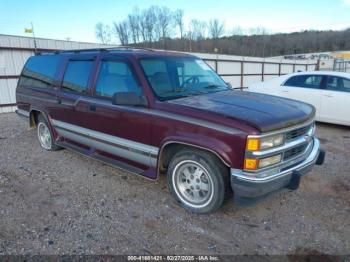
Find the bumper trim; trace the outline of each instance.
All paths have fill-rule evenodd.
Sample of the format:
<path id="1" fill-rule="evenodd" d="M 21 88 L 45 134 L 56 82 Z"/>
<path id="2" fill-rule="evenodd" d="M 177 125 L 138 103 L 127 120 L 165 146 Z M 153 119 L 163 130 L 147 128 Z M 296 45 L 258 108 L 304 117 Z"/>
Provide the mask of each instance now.
<path id="1" fill-rule="evenodd" d="M 318 139 L 314 138 L 314 142 L 312 151 L 311 152 L 307 158 L 302 162 L 297 165 L 287 169 L 274 175 L 261 178 L 257 177 L 253 177 L 250 173 L 246 173 L 242 170 L 235 169 L 231 169 L 231 176 L 239 180 L 255 183 L 264 183 L 272 181 L 291 174 L 294 170 L 298 170 L 303 169 L 309 166 L 314 165 L 318 158 L 320 151 L 320 143 Z"/>
<path id="2" fill-rule="evenodd" d="M 325 155 L 324 151 L 320 149 L 320 145 L 319 141 L 315 137 L 312 149 L 309 155 L 300 163 L 288 168 L 289 169 L 277 173 L 269 177 L 262 178 L 248 177 L 244 176 L 242 170 L 231 169 L 231 186 L 234 192 L 235 199 L 251 199 L 263 196 L 268 194 L 274 191 L 284 188 L 288 188 L 292 190 L 296 190 L 299 186 L 301 177 L 310 171 L 316 163 L 322 164 Z"/>
<path id="3" fill-rule="evenodd" d="M 17 109 L 16 111 L 15 109 L 16 114 L 22 117 L 26 117 L 29 118 L 30 114 L 29 112 L 21 109 Z"/>

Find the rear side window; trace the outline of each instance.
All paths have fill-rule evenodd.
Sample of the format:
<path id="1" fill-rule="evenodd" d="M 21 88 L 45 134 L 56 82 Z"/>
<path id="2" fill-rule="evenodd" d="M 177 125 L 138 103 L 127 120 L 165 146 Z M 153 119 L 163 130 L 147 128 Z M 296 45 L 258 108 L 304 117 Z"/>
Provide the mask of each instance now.
<path id="1" fill-rule="evenodd" d="M 302 75 L 298 76 L 295 76 L 290 78 L 285 82 L 284 86 L 300 87 L 309 88 L 320 88 L 321 83 L 322 79 L 322 76 L 318 75 Z"/>
<path id="2" fill-rule="evenodd" d="M 96 84 L 95 91 L 96 96 L 111 97 L 116 93 L 121 92 L 133 92 L 139 95 L 141 94 L 141 90 L 137 82 L 135 77 L 127 63 L 120 61 L 102 61 L 99 74 Z"/>
<path id="3" fill-rule="evenodd" d="M 87 91 L 89 78 L 93 63 L 93 60 L 80 60 L 78 61 L 69 61 L 65 72 L 62 86 L 62 90 L 65 91 L 73 92 L 78 93 L 86 93 Z"/>
<path id="4" fill-rule="evenodd" d="M 326 89 L 328 90 L 346 92 L 350 92 L 350 80 L 340 77 L 332 76 L 328 76 L 327 78 L 327 82 Z"/>
<path id="5" fill-rule="evenodd" d="M 21 76 L 19 80 L 19 85 L 28 86 L 39 87 L 46 88 L 51 86 L 54 80 L 55 75 L 60 61 L 60 57 L 56 55 L 41 55 L 39 56 L 34 56 L 29 59 L 26 64 L 22 72 Z"/>

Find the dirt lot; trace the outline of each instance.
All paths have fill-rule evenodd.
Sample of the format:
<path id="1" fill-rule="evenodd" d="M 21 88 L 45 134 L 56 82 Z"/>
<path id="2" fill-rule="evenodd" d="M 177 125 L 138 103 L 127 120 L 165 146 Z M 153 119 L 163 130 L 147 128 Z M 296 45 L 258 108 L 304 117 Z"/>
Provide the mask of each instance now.
<path id="1" fill-rule="evenodd" d="M 299 190 L 278 192 L 254 206 L 244 207 L 235 205 L 231 202 L 226 203 L 224 207 L 213 215 L 197 215 L 186 212 L 173 201 L 169 194 L 164 176 L 155 182 L 136 176 L 68 151 L 46 152 L 39 147 L 34 130 L 27 131 L 27 123 L 13 114 L 0 114 L 0 254 L 173 254 L 314 254 L 350 254 L 350 128 L 322 124 L 318 124 L 317 132 L 327 153 L 324 166 L 314 168 L 311 174 L 305 177 Z"/>

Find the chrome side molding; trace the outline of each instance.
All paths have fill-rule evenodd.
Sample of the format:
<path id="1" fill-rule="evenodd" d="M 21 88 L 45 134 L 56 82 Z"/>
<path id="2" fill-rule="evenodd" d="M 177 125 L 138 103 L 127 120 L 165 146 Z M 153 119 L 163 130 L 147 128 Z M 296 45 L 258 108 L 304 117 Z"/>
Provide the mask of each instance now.
<path id="1" fill-rule="evenodd" d="M 57 120 L 53 119 L 51 121 L 56 130 L 59 135 L 77 142 L 118 156 L 124 158 L 152 167 L 156 167 L 157 163 L 157 158 L 159 149 L 156 147 L 111 135 L 89 129 Z"/>

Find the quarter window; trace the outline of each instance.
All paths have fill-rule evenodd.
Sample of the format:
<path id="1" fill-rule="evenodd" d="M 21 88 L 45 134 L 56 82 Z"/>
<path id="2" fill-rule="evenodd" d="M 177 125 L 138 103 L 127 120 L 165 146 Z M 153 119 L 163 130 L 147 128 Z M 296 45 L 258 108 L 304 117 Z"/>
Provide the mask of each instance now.
<path id="1" fill-rule="evenodd" d="M 327 82 L 326 89 L 328 90 L 346 92 L 350 92 L 350 80 L 340 77 L 332 76 L 328 76 L 327 78 Z"/>
<path id="2" fill-rule="evenodd" d="M 141 90 L 137 82 L 135 77 L 127 63 L 122 61 L 102 61 L 98 78 L 96 83 L 95 92 L 96 95 L 111 98 L 115 93 L 122 92 L 133 92 L 139 95 L 141 94 Z"/>
<path id="3" fill-rule="evenodd" d="M 56 55 L 42 55 L 38 56 L 34 56 L 29 59 L 26 64 L 19 80 L 19 85 L 39 87 L 46 88 L 51 86 L 54 80 L 55 75 L 60 61 L 60 57 Z"/>
<path id="4" fill-rule="evenodd" d="M 92 60 L 85 60 L 83 61 L 69 61 L 64 77 L 62 88 L 65 91 L 67 91 L 79 93 L 85 93 L 87 92 L 89 76 L 92 68 L 93 62 Z"/>
<path id="5" fill-rule="evenodd" d="M 320 88 L 322 77 L 321 75 L 298 75 L 300 76 L 295 76 L 290 78 L 286 81 L 284 85 L 287 86 L 299 87 L 310 88 Z"/>

